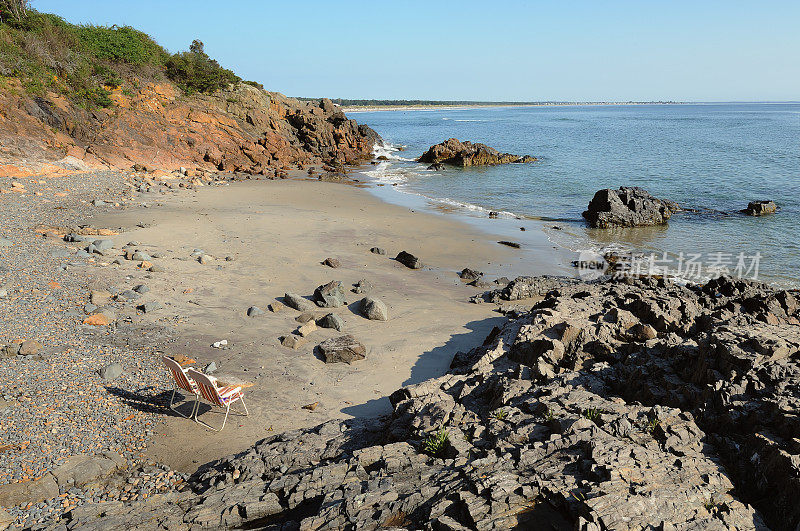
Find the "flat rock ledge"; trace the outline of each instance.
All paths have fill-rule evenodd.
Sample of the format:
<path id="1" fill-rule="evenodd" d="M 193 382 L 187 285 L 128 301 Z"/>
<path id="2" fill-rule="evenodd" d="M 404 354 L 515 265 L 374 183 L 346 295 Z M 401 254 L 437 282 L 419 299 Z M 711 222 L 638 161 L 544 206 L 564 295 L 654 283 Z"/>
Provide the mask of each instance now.
<path id="1" fill-rule="evenodd" d="M 637 187 L 621 187 L 617 190 L 611 189 L 598 190 L 582 215 L 592 228 L 631 227 L 648 226 L 665 224 L 674 212 L 679 211 L 677 203 L 656 198 L 644 189 Z"/>
<path id="2" fill-rule="evenodd" d="M 271 436 L 243 452 L 208 464 L 189 479 L 190 491 L 160 495 L 128 504 L 86 504 L 66 515 L 66 529 L 155 528 L 378 529 L 558 529 L 582 531 L 664 529 L 795 529 L 800 521 L 800 448 L 797 443 L 800 370 L 800 304 L 795 293 L 775 290 L 761 284 L 722 277 L 699 287 L 678 286 L 663 280 L 625 280 L 588 283 L 528 277 L 500 292 L 508 299 L 547 289 L 543 299 L 532 307 L 508 313 L 508 322 L 492 331 L 481 346 L 455 356 L 448 374 L 397 390 L 390 398 L 394 412 L 382 418 L 339 420 Z"/>
<path id="3" fill-rule="evenodd" d="M 418 158 L 416 162 L 435 164 L 448 164 L 462 167 L 475 166 L 533 162 L 538 159 L 527 155 L 521 156 L 501 152 L 482 143 L 462 142 L 454 137 L 443 142 L 430 147 L 422 156 Z"/>

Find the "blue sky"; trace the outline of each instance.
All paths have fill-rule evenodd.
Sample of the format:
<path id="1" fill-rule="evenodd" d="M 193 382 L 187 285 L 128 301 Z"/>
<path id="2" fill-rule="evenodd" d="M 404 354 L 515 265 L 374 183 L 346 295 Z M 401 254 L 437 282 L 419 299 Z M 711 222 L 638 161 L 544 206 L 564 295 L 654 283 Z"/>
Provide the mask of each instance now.
<path id="1" fill-rule="evenodd" d="M 205 42 L 207 53 L 243 77 L 264 83 L 266 88 L 294 96 L 393 99 L 624 101 L 628 100 L 755 101 L 800 100 L 800 1 L 622 1 L 574 0 L 546 1 L 349 1 L 161 0 L 33 0 L 33 6 L 40 11 L 57 13 L 73 23 L 132 25 L 150 34 L 169 51 L 184 50 L 195 37 Z"/>

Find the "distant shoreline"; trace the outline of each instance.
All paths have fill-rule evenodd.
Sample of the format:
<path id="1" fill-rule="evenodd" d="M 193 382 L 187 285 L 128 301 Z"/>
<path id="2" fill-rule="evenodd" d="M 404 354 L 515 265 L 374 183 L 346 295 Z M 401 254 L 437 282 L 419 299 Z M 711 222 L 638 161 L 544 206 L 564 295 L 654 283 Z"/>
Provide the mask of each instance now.
<path id="1" fill-rule="evenodd" d="M 574 102 L 556 103 L 541 102 L 543 103 L 524 103 L 494 104 L 466 103 L 463 105 L 438 105 L 434 104 L 424 105 L 356 105 L 340 106 L 344 112 L 398 111 L 403 110 L 415 111 L 424 110 L 459 110 L 468 109 L 491 108 L 534 107 L 559 107 L 582 106 L 618 106 L 651 105 L 683 105 L 687 102 Z"/>

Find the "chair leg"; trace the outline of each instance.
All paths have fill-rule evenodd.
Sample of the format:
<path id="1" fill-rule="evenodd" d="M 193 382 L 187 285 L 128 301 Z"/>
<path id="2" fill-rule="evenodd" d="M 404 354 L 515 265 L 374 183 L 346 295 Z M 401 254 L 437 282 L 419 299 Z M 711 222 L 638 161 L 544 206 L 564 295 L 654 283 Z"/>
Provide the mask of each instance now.
<path id="1" fill-rule="evenodd" d="M 249 412 L 247 408 L 242 395 L 239 400 L 240 400 L 244 408 L 245 412 L 245 416 L 249 416 Z"/>
<path id="2" fill-rule="evenodd" d="M 185 418 L 191 418 L 192 415 L 191 412 L 189 416 L 185 415 L 179 411 L 178 411 L 176 407 L 174 407 L 174 399 L 177 391 L 176 387 L 173 387 L 173 391 L 171 397 L 169 407 L 169 409 L 181 416 Z M 193 410 L 194 412 L 194 408 L 193 406 Z"/>
<path id="3" fill-rule="evenodd" d="M 221 432 L 222 428 L 223 430 L 226 423 L 230 410 L 230 404 L 231 406 L 230 402 L 227 406 L 226 410 L 226 414 L 222 425 L 220 429 Z"/>

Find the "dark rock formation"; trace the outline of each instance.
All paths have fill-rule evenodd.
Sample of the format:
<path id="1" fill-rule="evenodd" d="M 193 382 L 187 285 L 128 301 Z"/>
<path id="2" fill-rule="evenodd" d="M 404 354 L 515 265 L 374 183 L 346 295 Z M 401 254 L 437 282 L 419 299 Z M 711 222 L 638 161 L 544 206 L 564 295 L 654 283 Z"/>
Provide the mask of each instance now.
<path id="1" fill-rule="evenodd" d="M 598 190 L 590 202 L 587 209 L 582 214 L 592 228 L 607 228 L 615 226 L 632 227 L 664 224 L 679 208 L 676 203 L 655 198 L 642 188 L 636 187 L 621 187 L 617 190 L 609 189 Z"/>
<path id="2" fill-rule="evenodd" d="M 465 167 L 469 166 L 490 165 L 509 163 L 524 163 L 536 161 L 536 158 L 529 156 L 520 156 L 507 153 L 501 153 L 495 149 L 480 143 L 462 142 L 456 139 L 452 138 L 438 144 L 434 145 L 416 161 L 423 163 L 431 163 L 430 169 L 439 170 L 442 163 Z"/>
<path id="3" fill-rule="evenodd" d="M 742 210 L 742 213 L 753 216 L 761 216 L 775 213 L 777 209 L 776 204 L 770 200 L 764 200 L 760 201 L 755 201 L 748 204 L 747 208 Z"/>
<path id="4" fill-rule="evenodd" d="M 660 280 L 630 280 L 584 283 L 523 277 L 515 282 L 521 295 L 553 287 L 538 304 L 493 330 L 480 347 L 456 355 L 449 374 L 400 389 L 391 395 L 392 416 L 371 420 L 339 420 L 266 438 L 245 452 L 213 462 L 189 479 L 190 492 L 166 494 L 130 504 L 87 504 L 69 514 L 67 528 L 98 529 L 148 522 L 168 528 L 363 529 L 392 528 L 437 529 L 545 528 L 590 530 L 621 529 L 765 529 L 795 529 L 800 521 L 800 449 L 797 445 L 800 368 L 800 304 L 794 293 L 774 290 L 758 283 L 721 278 L 700 287 L 682 287 Z"/>
<path id="5" fill-rule="evenodd" d="M 423 265 L 419 258 L 405 251 L 401 251 L 397 256 L 395 260 L 401 263 L 407 267 L 413 269 L 420 269 Z"/>

